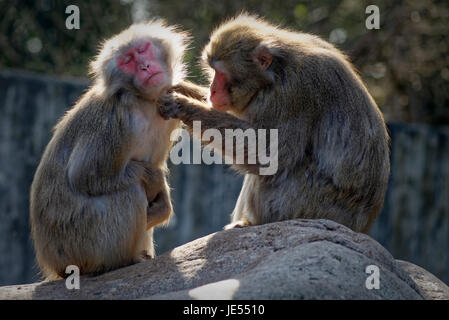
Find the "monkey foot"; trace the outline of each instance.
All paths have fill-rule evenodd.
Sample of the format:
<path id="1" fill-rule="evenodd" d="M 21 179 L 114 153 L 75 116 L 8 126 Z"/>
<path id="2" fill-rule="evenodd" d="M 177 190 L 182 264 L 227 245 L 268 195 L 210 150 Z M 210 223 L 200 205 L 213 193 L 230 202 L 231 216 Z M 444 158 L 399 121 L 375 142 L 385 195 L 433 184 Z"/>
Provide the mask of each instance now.
<path id="1" fill-rule="evenodd" d="M 252 225 L 252 223 L 246 219 L 242 219 L 232 223 L 228 224 L 224 227 L 224 230 L 227 230 L 235 228 L 240 228 L 250 226 Z"/>
<path id="2" fill-rule="evenodd" d="M 141 256 L 143 260 L 151 260 L 153 257 L 150 255 L 148 255 L 147 251 L 142 251 Z"/>

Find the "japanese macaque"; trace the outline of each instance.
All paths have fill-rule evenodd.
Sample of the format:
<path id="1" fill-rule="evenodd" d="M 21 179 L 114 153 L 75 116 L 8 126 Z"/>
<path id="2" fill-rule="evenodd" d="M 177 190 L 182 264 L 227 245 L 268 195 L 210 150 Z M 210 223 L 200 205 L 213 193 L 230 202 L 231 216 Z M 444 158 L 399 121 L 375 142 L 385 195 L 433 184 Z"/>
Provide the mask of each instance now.
<path id="1" fill-rule="evenodd" d="M 166 161 L 171 146 L 170 133 L 180 125 L 179 120 L 165 121 L 158 112 L 157 99 L 185 77 L 185 67 L 182 61 L 188 38 L 186 34 L 155 20 L 149 23 L 133 25 L 121 33 L 104 42 L 98 55 L 91 64 L 94 83 L 89 89 L 55 126 L 53 136 L 46 148 L 36 172 L 31 189 L 30 217 L 31 229 L 38 264 L 44 276 L 49 280 L 67 276 L 65 272 L 67 265 L 76 265 L 82 274 L 96 274 L 141 261 L 154 256 L 153 227 L 168 221 L 173 212 L 166 176 Z"/>
<path id="2" fill-rule="evenodd" d="M 192 85 L 176 87 L 173 96 L 166 95 L 160 99 L 160 112 L 163 117 L 181 119 L 190 130 L 194 121 L 201 121 L 201 132 L 213 128 L 221 131 L 221 137 L 225 137 L 225 129 L 278 129 L 277 147 L 278 169 L 273 175 L 262 175 L 259 171 L 261 162 L 234 164 L 234 168 L 246 173 L 242 189 L 232 215 L 232 222 L 226 228 L 254 225 L 295 218 L 334 220 L 358 232 L 367 232 L 383 204 L 389 173 L 389 139 L 383 116 L 345 55 L 329 43 L 316 36 L 280 28 L 272 25 L 259 18 L 243 14 L 224 23 L 213 32 L 203 52 L 203 61 L 211 79 L 209 98 L 213 109 L 205 101 L 194 97 Z M 201 98 L 204 89 L 198 86 L 197 91 Z M 225 143 L 219 142 L 225 153 Z M 277 141 L 268 141 L 267 151 L 272 143 Z M 249 149 L 245 146 L 245 160 Z M 226 155 L 235 158 L 234 154 Z"/>

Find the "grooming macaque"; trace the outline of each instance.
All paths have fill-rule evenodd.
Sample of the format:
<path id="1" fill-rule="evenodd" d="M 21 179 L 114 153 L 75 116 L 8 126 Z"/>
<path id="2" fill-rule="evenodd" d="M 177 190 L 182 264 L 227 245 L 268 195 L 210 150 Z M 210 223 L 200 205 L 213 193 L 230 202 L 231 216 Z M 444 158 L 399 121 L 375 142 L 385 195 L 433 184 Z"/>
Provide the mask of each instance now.
<path id="1" fill-rule="evenodd" d="M 260 224 L 293 218 L 330 219 L 347 226 L 358 232 L 367 232 L 382 206 L 389 176 L 389 163 L 388 136 L 382 114 L 346 57 L 332 45 L 313 35 L 282 29 L 257 18 L 246 15 L 242 15 L 225 23 L 213 32 L 209 43 L 203 51 L 203 60 L 211 74 L 210 96 L 211 108 L 202 100 L 195 99 L 193 94 L 182 95 L 192 90 L 192 84 L 188 89 L 176 87 L 175 94 L 162 97 L 160 111 L 163 117 L 180 119 L 191 129 L 193 121 L 201 121 L 201 131 L 213 128 L 218 129 L 225 138 L 224 129 L 278 129 L 278 171 L 272 175 L 260 175 L 258 169 L 262 164 L 234 164 L 235 168 L 246 173 L 242 189 L 232 216 L 232 223 L 225 228 Z M 197 87 L 200 96 L 204 89 Z"/>
<path id="2" fill-rule="evenodd" d="M 156 100 L 184 78 L 185 67 L 182 61 L 187 39 L 186 35 L 158 20 L 145 24 L 137 24 L 106 41 L 90 67 L 95 81 L 92 86 L 66 114 L 55 127 L 52 139 L 47 146 L 35 175 L 31 190 L 30 219 L 37 261 L 44 276 L 48 279 L 67 276 L 64 271 L 68 265 L 77 265 L 81 274 L 96 274 L 154 257 L 153 236 L 153 227 L 168 221 L 173 212 L 166 176 L 166 161 L 171 146 L 170 133 L 180 125 L 179 120 L 166 121 L 159 115 Z"/>

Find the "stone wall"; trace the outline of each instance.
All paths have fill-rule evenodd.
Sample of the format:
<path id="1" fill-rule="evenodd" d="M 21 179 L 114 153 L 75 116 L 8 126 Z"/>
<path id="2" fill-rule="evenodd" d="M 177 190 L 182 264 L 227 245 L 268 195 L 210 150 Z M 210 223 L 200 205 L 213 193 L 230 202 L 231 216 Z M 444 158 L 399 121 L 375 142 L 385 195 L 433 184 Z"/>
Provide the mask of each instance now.
<path id="1" fill-rule="evenodd" d="M 38 279 L 29 232 L 28 210 L 29 202 L 29 189 L 42 152 L 50 138 L 51 129 L 67 108 L 71 106 L 88 86 L 87 80 L 56 78 L 13 70 L 0 71 L 0 176 L 0 267 L 0 285 L 27 283 Z M 372 228 L 371 235 L 389 250 L 395 258 L 410 261 L 425 268 L 449 284 L 449 130 L 433 128 L 422 125 L 390 124 L 389 128 L 392 138 L 392 173 L 384 208 Z M 155 234 L 156 252 L 160 254 L 189 241 L 221 229 L 228 221 L 240 189 L 243 178 L 223 165 L 170 165 L 171 172 L 170 179 L 176 215 L 168 227 L 158 229 Z"/>

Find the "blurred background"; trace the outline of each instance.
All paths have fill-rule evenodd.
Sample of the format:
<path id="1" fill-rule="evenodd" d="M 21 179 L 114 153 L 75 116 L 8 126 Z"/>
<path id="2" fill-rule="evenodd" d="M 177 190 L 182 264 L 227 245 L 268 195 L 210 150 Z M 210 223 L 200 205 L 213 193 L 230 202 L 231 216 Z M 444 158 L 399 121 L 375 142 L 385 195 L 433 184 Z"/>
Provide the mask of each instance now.
<path id="1" fill-rule="evenodd" d="M 316 34 L 333 43 L 348 54 L 386 118 L 391 136 L 391 175 L 385 205 L 369 234 L 388 249 L 395 258 L 406 260 L 422 266 L 449 284 L 449 12 L 449 3 L 444 0 L 363 1 L 355 0 L 331 1 L 270 0 L 226 1 L 199 0 L 114 0 L 108 1 L 0 0 L 0 285 L 27 283 L 38 280 L 29 230 L 29 189 L 42 153 L 51 136 L 51 129 L 67 109 L 73 105 L 89 84 L 87 69 L 89 59 L 95 55 L 99 42 L 121 31 L 133 23 L 162 17 L 170 24 L 177 24 L 193 35 L 194 41 L 186 56 L 191 80 L 204 84 L 197 58 L 211 31 L 223 20 L 245 10 L 265 17 L 276 24 Z M 179 245 L 221 229 L 228 221 L 242 184 L 242 177 L 222 165 L 171 165 L 170 181 L 176 216 L 167 228 L 158 228 L 155 237 L 157 254 L 161 254 Z M 380 30 L 367 30 L 365 26 L 365 8 L 372 3 L 380 8 Z M 67 6 L 74 4 L 80 8 L 80 29 L 68 30 L 65 25 Z"/>

